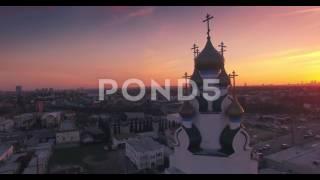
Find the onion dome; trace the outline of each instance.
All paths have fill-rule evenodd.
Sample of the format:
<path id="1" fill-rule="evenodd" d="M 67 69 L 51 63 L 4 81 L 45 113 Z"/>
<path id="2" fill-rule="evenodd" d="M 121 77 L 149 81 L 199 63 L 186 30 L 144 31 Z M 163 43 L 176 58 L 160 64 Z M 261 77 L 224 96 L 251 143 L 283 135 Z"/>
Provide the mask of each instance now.
<path id="1" fill-rule="evenodd" d="M 196 69 L 201 70 L 199 71 L 206 70 L 211 70 L 219 72 L 223 66 L 223 61 L 224 63 L 223 57 L 213 46 L 209 38 L 208 38 L 207 42 L 204 48 L 196 58 L 195 61 L 195 65 Z"/>
<path id="2" fill-rule="evenodd" d="M 226 87 L 231 84 L 230 81 L 230 79 L 227 73 L 226 72 L 224 67 L 223 66 L 221 74 L 219 76 L 220 84 L 222 87 Z"/>
<path id="3" fill-rule="evenodd" d="M 201 146 L 202 139 L 201 134 L 198 128 L 197 128 L 193 123 L 191 128 L 186 128 L 183 126 L 182 126 L 186 132 L 189 138 L 189 145 L 188 150 L 193 153 L 199 152 L 201 149 L 200 144 Z"/>
<path id="4" fill-rule="evenodd" d="M 195 114 L 195 110 L 191 103 L 188 101 L 184 101 L 184 102 L 181 108 L 179 113 L 182 118 L 190 118 L 194 116 Z"/>
<path id="5" fill-rule="evenodd" d="M 239 121 L 241 116 L 243 115 L 244 111 L 244 110 L 235 97 L 232 102 L 229 106 L 226 111 L 227 116 L 229 116 L 231 121 Z"/>
<path id="6" fill-rule="evenodd" d="M 220 136 L 220 141 L 221 149 L 219 151 L 227 155 L 230 155 L 234 153 L 233 141 L 236 135 L 240 129 L 240 128 L 235 129 L 231 129 L 229 125 L 227 125 L 223 130 Z"/>

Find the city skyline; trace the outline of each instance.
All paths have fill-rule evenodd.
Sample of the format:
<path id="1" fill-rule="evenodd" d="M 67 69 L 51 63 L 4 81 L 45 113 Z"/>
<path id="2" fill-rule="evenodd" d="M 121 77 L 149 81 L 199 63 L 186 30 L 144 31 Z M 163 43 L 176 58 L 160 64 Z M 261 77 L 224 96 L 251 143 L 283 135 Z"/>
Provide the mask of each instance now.
<path id="1" fill-rule="evenodd" d="M 147 85 L 152 78 L 162 85 L 166 78 L 171 79 L 172 85 L 187 71 L 191 75 L 193 67 L 193 54 L 191 50 L 192 44 L 196 43 L 201 51 L 205 45 L 206 37 L 206 25 L 198 19 L 204 19 L 207 12 L 214 16 L 211 26 L 211 35 L 213 44 L 217 50 L 219 45 L 222 40 L 227 46 L 225 54 L 226 66 L 229 71 L 235 70 L 240 76 L 237 80 L 239 85 L 283 84 L 305 82 L 320 80 L 319 67 L 320 47 L 317 35 L 320 31 L 320 24 L 317 20 L 320 16 L 320 7 L 150 7 L 126 7 L 1 7 L 1 13 L 0 22 L 3 27 L 0 31 L 0 36 L 2 40 L 0 44 L 1 59 L 0 64 L 0 90 L 13 90 L 17 84 L 22 85 L 26 89 L 33 89 L 45 87 L 60 88 L 98 88 L 98 78 L 108 78 L 117 80 L 121 84 L 125 79 L 136 78 L 143 80 Z"/>

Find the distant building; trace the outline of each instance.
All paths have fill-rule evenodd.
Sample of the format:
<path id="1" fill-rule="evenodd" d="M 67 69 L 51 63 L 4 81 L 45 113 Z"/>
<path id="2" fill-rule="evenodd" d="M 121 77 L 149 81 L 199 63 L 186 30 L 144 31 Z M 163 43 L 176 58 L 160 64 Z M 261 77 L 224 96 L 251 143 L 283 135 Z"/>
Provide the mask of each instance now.
<path id="1" fill-rule="evenodd" d="M 64 119 L 73 120 L 75 120 L 76 116 L 76 113 L 72 111 L 68 111 L 64 112 Z"/>
<path id="2" fill-rule="evenodd" d="M 142 132 L 147 131 L 152 129 L 152 125 L 150 120 L 149 122 L 145 117 L 145 114 L 142 112 L 125 112 L 124 114 L 114 115 L 111 118 L 111 134 L 114 135 L 124 134 Z"/>
<path id="3" fill-rule="evenodd" d="M 24 112 L 25 112 L 25 105 L 22 94 L 22 86 L 16 86 L 16 111 L 21 113 Z"/>
<path id="4" fill-rule="evenodd" d="M 18 97 L 22 95 L 22 86 L 18 85 L 17 87 L 16 85 L 16 96 Z"/>
<path id="5" fill-rule="evenodd" d="M 44 102 L 42 101 L 36 101 L 36 112 L 41 113 L 44 111 Z"/>
<path id="6" fill-rule="evenodd" d="M 14 126 L 14 121 L 11 119 L 1 118 L 0 116 L 0 132 L 7 132 L 12 130 Z"/>
<path id="7" fill-rule="evenodd" d="M 41 117 L 41 123 L 42 127 L 48 128 L 52 128 L 59 127 L 60 124 L 62 120 L 62 113 L 60 112 L 52 112 L 48 113 L 44 113 Z"/>
<path id="8" fill-rule="evenodd" d="M 153 169 L 164 165 L 164 147 L 160 144 L 148 137 L 140 137 L 142 138 L 137 138 L 128 140 L 126 143 L 126 155 L 132 162 L 132 163 L 136 165 L 137 169 L 141 170 L 146 169 Z"/>
<path id="9" fill-rule="evenodd" d="M 166 116 L 164 116 L 160 114 L 155 115 L 148 112 L 149 113 L 139 112 L 126 112 L 123 114 L 115 115 L 110 118 L 110 125 L 111 135 L 116 136 L 121 134 L 136 133 L 153 132 L 157 133 L 163 130 L 179 125 L 175 123 L 167 120 Z"/>
<path id="10" fill-rule="evenodd" d="M 88 127 L 84 128 L 82 132 L 80 138 L 81 136 L 81 142 L 85 144 L 90 143 L 98 142 L 102 142 L 104 140 L 105 136 L 104 132 L 99 128 L 98 127 L 92 126 L 93 127 Z"/>
<path id="11" fill-rule="evenodd" d="M 56 133 L 56 143 L 58 144 L 75 143 L 79 143 L 80 141 L 80 134 L 78 129 L 76 128 L 75 123 L 74 121 L 70 120 L 66 120 L 62 122 L 59 129 Z"/>
<path id="12" fill-rule="evenodd" d="M 15 123 L 15 127 L 21 129 L 29 129 L 35 125 L 36 123 L 36 119 L 33 113 L 26 113 L 22 114 L 19 115 L 15 116 L 14 117 Z"/>

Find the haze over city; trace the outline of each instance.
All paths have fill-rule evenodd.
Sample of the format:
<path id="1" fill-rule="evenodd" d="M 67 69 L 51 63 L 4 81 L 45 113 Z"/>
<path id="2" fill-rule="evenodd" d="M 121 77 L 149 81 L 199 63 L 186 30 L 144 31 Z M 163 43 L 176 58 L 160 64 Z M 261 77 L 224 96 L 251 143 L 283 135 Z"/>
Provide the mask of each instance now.
<path id="1" fill-rule="evenodd" d="M 151 78 L 162 84 L 166 78 L 171 79 L 171 84 L 175 85 L 184 72 L 192 73 L 193 65 L 193 55 L 191 49 L 193 43 L 197 43 L 201 52 L 205 44 L 206 24 L 202 22 L 206 12 L 212 12 L 213 18 L 211 30 L 212 43 L 216 47 L 222 41 L 227 45 L 225 56 L 228 73 L 235 69 L 239 75 L 238 84 L 258 85 L 263 84 L 281 84 L 307 82 L 314 80 L 320 80 L 319 68 L 320 46 L 319 42 L 320 24 L 320 7 L 314 7 L 221 7 L 122 7 L 0 7 L 0 32 L 0 90 L 14 90 L 17 84 L 23 85 L 24 89 L 31 89 L 47 87 L 58 88 L 98 88 L 98 78 L 108 78 L 117 80 L 120 84 L 128 78 L 141 78 L 148 86 Z"/>
<path id="2" fill-rule="evenodd" d="M 200 6 L 196 7 L 176 6 L 167 7 L 141 6 L 113 6 L 107 7 L 55 6 L 21 7 L 0 7 L 0 174 L 320 174 L 320 43 L 320 7 L 228 6 Z"/>

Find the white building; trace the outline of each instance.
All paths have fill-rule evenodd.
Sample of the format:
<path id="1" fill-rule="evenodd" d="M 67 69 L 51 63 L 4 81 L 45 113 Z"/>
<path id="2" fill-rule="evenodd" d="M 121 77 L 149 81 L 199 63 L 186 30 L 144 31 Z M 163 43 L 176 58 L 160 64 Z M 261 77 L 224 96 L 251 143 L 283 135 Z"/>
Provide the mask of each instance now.
<path id="1" fill-rule="evenodd" d="M 179 113 L 175 118 L 179 118 L 183 125 L 175 131 L 174 151 L 169 158 L 169 167 L 165 172 L 169 174 L 185 173 L 186 174 L 246 174 L 254 174 L 258 173 L 258 163 L 255 158 L 254 154 L 249 146 L 250 138 L 241 122 L 244 111 L 237 99 L 235 88 L 235 84 L 231 85 L 230 77 L 235 77 L 235 72 L 229 77 L 225 69 L 225 59 L 223 55 L 225 45 L 221 42 L 219 53 L 212 44 L 208 28 L 206 45 L 200 53 L 195 52 L 193 60 L 195 64 L 193 73 L 191 78 L 196 84 L 199 90 L 197 96 L 192 100 L 184 102 Z M 219 93 L 203 89 L 204 80 L 220 80 L 215 84 L 210 83 L 209 87 L 214 86 Z M 210 96 L 217 95 L 217 99 L 213 100 L 205 98 L 205 94 Z M 208 14 L 207 21 L 211 18 Z"/>
<path id="2" fill-rule="evenodd" d="M 141 112 L 125 112 L 124 115 L 120 115 L 114 116 L 110 118 L 110 126 L 111 134 L 114 136 L 121 134 L 138 133 L 153 132 L 156 134 L 160 131 L 179 125 L 172 121 L 168 121 L 166 117 L 160 112 L 157 113 L 159 114 L 152 114 L 152 113 L 148 111 L 147 113 Z"/>
<path id="3" fill-rule="evenodd" d="M 57 144 L 74 143 L 79 143 L 80 141 L 80 135 L 79 131 L 75 125 L 75 122 L 71 120 L 66 120 L 62 122 L 59 129 L 56 133 L 56 142 Z"/>
<path id="4" fill-rule="evenodd" d="M 14 115 L 15 127 L 18 128 L 25 129 L 29 129 L 36 124 L 36 119 L 34 114 L 32 113 L 26 113 L 24 114 L 19 115 L 15 116 Z"/>
<path id="5" fill-rule="evenodd" d="M 42 127 L 51 128 L 55 127 L 59 127 L 60 124 L 62 120 L 62 113 L 60 112 L 52 112 L 48 113 L 44 113 L 41 117 L 41 121 Z"/>
<path id="6" fill-rule="evenodd" d="M 0 132 L 6 132 L 11 131 L 14 127 L 14 121 L 11 119 L 1 118 L 0 116 Z"/>
<path id="7" fill-rule="evenodd" d="M 139 138 L 131 139 L 126 142 L 126 155 L 132 162 L 132 163 L 136 165 L 137 169 L 141 170 L 144 169 L 153 169 L 162 166 L 164 163 L 164 147 L 160 144 L 156 142 L 151 138 L 147 137 L 141 137 Z"/>

